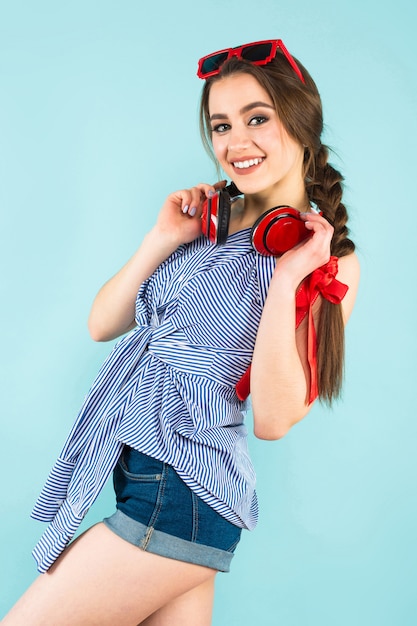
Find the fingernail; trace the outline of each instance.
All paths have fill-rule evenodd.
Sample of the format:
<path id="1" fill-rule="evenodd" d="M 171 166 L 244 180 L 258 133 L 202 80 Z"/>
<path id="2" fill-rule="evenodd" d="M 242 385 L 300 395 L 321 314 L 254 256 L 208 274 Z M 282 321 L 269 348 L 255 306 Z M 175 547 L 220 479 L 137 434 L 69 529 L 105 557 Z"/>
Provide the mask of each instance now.
<path id="1" fill-rule="evenodd" d="M 196 207 L 192 207 L 189 211 L 189 213 L 192 217 L 193 216 L 196 214 L 196 209 L 197 211 Z"/>
<path id="2" fill-rule="evenodd" d="M 209 190 L 208 193 L 208 197 L 211 198 L 214 196 L 215 192 L 211 190 Z"/>
<path id="3" fill-rule="evenodd" d="M 183 207 L 182 211 L 184 214 L 188 212 L 189 206 L 190 205 L 187 205 Z"/>

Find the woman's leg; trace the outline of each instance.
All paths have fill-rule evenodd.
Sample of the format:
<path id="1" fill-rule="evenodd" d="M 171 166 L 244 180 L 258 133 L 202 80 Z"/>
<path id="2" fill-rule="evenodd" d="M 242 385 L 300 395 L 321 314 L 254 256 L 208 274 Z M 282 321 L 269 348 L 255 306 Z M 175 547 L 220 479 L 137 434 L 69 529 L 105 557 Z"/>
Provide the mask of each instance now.
<path id="1" fill-rule="evenodd" d="M 82 626 L 135 626 L 178 597 L 214 578 L 216 571 L 208 568 L 158 556 L 144 551 L 123 540 L 102 524 L 98 524 L 71 544 L 51 569 L 36 580 L 2 622 L 3 626 Z"/>
<path id="2" fill-rule="evenodd" d="M 150 616 L 141 623 L 140 626 L 211 626 L 214 592 L 214 576 L 197 587 L 176 598 Z"/>

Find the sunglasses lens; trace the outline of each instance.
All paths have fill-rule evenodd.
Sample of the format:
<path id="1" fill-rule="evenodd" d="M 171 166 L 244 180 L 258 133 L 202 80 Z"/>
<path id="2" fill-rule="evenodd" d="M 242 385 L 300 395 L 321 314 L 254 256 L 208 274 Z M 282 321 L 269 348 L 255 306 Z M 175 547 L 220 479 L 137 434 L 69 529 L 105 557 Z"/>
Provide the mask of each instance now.
<path id="1" fill-rule="evenodd" d="M 228 56 L 228 52 L 221 53 L 215 54 L 206 58 L 202 63 L 201 67 L 200 72 L 203 76 L 211 74 L 213 72 L 217 72 Z"/>
<path id="2" fill-rule="evenodd" d="M 253 63 L 266 60 L 270 56 L 272 48 L 272 43 L 265 43 L 261 44 L 252 45 L 242 48 L 241 55 L 242 58 Z"/>

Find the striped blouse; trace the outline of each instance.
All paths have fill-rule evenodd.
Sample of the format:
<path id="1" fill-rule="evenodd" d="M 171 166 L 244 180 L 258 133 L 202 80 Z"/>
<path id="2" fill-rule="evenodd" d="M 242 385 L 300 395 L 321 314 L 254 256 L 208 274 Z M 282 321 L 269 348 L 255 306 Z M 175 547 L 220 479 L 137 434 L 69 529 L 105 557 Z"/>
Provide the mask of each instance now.
<path id="1" fill-rule="evenodd" d="M 263 305 L 275 263 L 273 258 L 259 256 L 251 246 L 250 229 L 231 234 L 224 246 L 215 246 L 203 237 L 178 248 L 140 287 L 136 302 L 136 327 L 117 343 L 101 368 L 81 408 L 79 415 L 36 503 L 31 515 L 36 519 L 50 523 L 33 551 L 40 573 L 47 570 L 69 542 L 112 471 L 125 444 L 173 466 L 184 481 L 193 491 L 229 521 L 243 528 L 253 529 L 258 518 L 254 471 L 247 451 L 247 431 L 243 422 L 246 405 L 236 397 L 235 385 L 250 363 Z"/>

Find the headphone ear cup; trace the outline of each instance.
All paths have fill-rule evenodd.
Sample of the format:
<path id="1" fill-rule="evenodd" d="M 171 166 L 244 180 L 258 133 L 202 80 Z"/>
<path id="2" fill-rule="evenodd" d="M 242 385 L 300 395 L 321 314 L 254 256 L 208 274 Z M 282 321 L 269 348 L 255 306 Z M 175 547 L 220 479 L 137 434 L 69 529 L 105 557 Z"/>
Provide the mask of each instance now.
<path id="1" fill-rule="evenodd" d="M 291 207 L 285 206 L 278 206 L 261 215 L 252 227 L 252 245 L 259 254 L 266 256 L 270 255 L 275 256 L 280 256 L 293 247 L 313 234 L 306 227 L 300 216 L 299 211 Z"/>
<path id="2" fill-rule="evenodd" d="M 229 193 L 223 190 L 217 192 L 210 198 L 208 198 L 204 201 L 201 219 L 202 232 L 212 243 L 219 244 L 223 244 L 227 241 L 229 227 L 231 200 Z"/>

